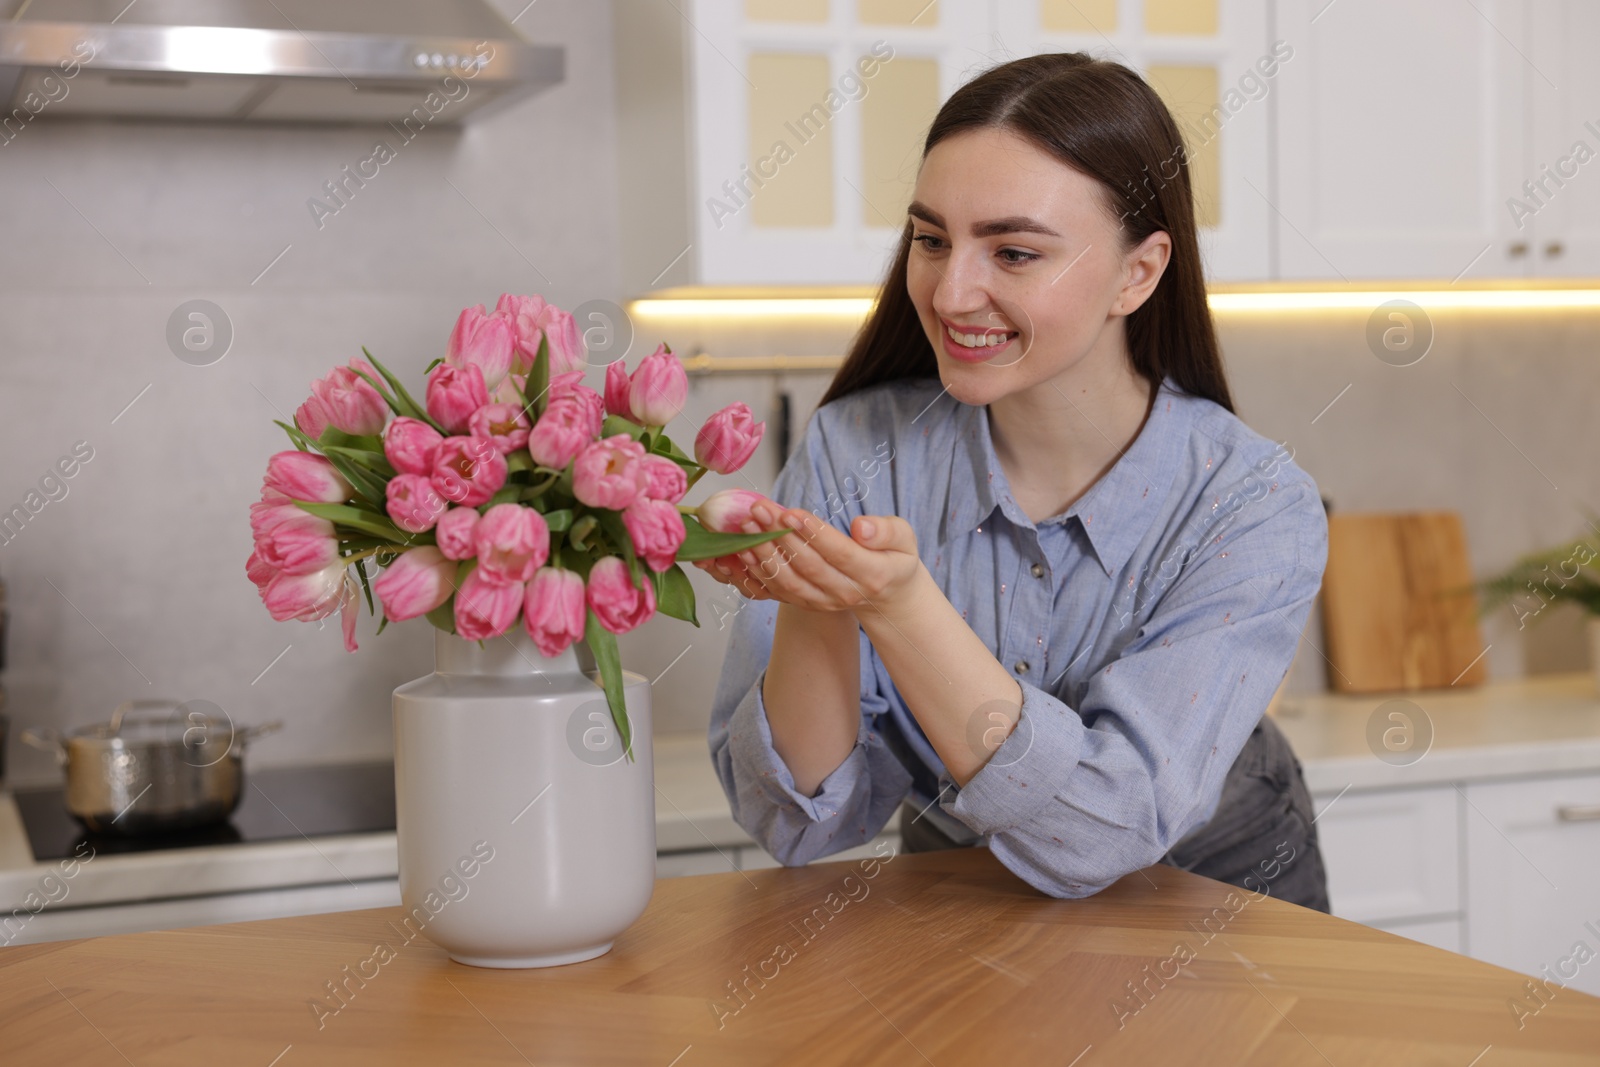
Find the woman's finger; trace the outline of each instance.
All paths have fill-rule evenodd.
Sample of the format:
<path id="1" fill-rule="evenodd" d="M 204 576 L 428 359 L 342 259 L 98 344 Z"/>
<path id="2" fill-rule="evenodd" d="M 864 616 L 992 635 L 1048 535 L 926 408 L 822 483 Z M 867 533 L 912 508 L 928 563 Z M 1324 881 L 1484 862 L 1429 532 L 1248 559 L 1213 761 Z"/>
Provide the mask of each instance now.
<path id="1" fill-rule="evenodd" d="M 859 590 L 851 577 L 841 571 L 816 549 L 815 541 L 848 540 L 843 534 L 810 512 L 797 508 L 785 510 L 778 518 L 778 523 L 795 531 L 775 542 L 785 550 L 790 568 L 841 606 L 853 606 L 860 601 Z"/>
<path id="2" fill-rule="evenodd" d="M 746 573 L 759 583 L 776 599 L 813 610 L 836 610 L 841 607 L 830 594 L 819 588 L 796 571 L 787 552 L 777 549 L 759 554 L 753 549 L 740 553 L 740 559 Z"/>

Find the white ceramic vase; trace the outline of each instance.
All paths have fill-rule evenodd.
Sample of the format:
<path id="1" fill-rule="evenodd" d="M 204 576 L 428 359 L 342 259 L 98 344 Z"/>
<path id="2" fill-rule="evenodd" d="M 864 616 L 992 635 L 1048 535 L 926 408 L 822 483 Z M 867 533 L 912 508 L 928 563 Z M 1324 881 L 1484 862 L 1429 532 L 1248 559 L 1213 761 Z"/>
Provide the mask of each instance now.
<path id="1" fill-rule="evenodd" d="M 437 631 L 434 672 L 395 689 L 393 700 L 399 878 L 407 939 L 418 930 L 461 963 L 484 967 L 525 968 L 574 963 L 601 955 L 644 911 L 654 887 L 655 835 L 649 684 L 641 675 L 623 672 L 635 754 L 631 763 L 622 753 L 596 672 L 583 670 L 575 646 L 552 658 L 543 657 L 520 624 L 505 636 L 478 643 Z"/>

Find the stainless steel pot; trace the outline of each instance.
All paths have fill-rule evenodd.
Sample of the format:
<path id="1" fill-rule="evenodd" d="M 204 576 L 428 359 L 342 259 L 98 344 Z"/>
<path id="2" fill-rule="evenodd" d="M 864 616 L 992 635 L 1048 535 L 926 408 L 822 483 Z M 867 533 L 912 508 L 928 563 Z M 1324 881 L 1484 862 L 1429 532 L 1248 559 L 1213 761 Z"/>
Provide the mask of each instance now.
<path id="1" fill-rule="evenodd" d="M 282 721 L 249 728 L 235 728 L 225 714 L 215 715 L 195 709 L 196 704 L 134 700 L 117 707 L 111 721 L 74 729 L 65 739 L 51 729 L 26 729 L 19 736 L 25 743 L 54 752 L 66 773 L 66 808 L 93 833 L 128 836 L 173 832 L 225 821 L 239 805 L 243 781 L 242 754 L 247 742 L 282 728 Z"/>

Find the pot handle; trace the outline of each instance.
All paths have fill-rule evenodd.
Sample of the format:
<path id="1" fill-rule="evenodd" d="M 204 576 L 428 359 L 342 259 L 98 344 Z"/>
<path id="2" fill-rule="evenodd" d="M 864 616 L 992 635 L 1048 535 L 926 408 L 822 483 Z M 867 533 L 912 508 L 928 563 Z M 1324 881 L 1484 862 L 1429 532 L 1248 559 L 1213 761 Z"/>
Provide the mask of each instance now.
<path id="1" fill-rule="evenodd" d="M 235 734 L 236 740 L 242 745 L 261 737 L 281 730 L 285 725 L 282 719 L 259 725 L 240 729 Z"/>
<path id="2" fill-rule="evenodd" d="M 68 761 L 68 754 L 66 746 L 60 734 L 54 729 L 42 727 L 40 728 L 25 728 L 19 735 L 19 739 L 31 746 L 54 753 L 59 767 L 65 767 Z"/>

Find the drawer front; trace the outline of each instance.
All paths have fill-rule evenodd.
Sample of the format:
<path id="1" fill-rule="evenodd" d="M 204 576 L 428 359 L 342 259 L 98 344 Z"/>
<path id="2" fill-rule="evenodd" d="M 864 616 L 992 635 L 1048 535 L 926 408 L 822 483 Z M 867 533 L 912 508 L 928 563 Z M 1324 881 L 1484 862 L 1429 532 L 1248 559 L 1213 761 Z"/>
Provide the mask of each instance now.
<path id="1" fill-rule="evenodd" d="M 720 852 L 714 849 L 669 853 L 658 853 L 656 860 L 656 878 L 667 878 L 706 874 L 727 873 L 737 869 L 737 857 L 740 850 L 736 848 L 723 848 Z"/>
<path id="2" fill-rule="evenodd" d="M 1467 786 L 1466 811 L 1468 950 L 1474 957 L 1592 994 L 1600 994 L 1600 774 L 1590 773 Z"/>
<path id="3" fill-rule="evenodd" d="M 1411 790 L 1349 791 L 1335 800 L 1332 794 L 1313 798 L 1320 814 L 1316 824 L 1328 878 L 1333 915 L 1367 924 L 1456 915 L 1461 911 L 1459 814 L 1457 793 L 1450 787 Z"/>
<path id="4" fill-rule="evenodd" d="M 1464 940 L 1462 919 L 1457 918 L 1388 923 L 1372 923 L 1373 927 L 1408 939 L 1456 953 L 1462 953 Z"/>

